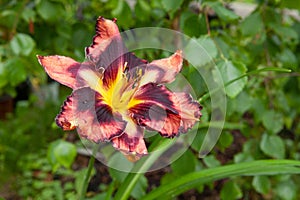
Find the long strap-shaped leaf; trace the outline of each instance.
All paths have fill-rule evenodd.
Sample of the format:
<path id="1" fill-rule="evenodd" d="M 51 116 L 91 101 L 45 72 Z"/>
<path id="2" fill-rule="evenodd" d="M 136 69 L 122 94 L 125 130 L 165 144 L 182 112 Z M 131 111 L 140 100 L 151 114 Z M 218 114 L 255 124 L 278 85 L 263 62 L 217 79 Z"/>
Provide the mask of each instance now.
<path id="1" fill-rule="evenodd" d="M 194 188 L 198 186 L 198 185 L 225 178 L 237 176 L 245 176 L 264 175 L 287 174 L 300 174 L 300 161 L 290 160 L 259 160 L 256 161 L 241 163 L 222 166 L 203 170 L 196 172 L 191 173 L 184 176 L 174 181 L 164 185 L 162 185 L 152 191 L 142 198 L 143 200 L 158 199 L 164 199 L 164 197 L 174 197 L 186 191 Z"/>

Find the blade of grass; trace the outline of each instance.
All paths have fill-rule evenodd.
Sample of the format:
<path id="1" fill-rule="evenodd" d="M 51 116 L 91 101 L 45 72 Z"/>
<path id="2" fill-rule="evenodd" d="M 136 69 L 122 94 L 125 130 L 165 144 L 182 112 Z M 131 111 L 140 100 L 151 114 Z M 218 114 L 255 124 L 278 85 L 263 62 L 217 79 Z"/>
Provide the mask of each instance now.
<path id="1" fill-rule="evenodd" d="M 300 174 L 300 161 L 290 160 L 260 160 L 256 161 L 241 163 L 234 164 L 212 168 L 199 171 L 188 174 L 170 183 L 161 186 L 153 190 L 145 196 L 144 195 L 143 200 L 160 199 L 174 197 L 186 191 L 194 188 L 202 184 L 230 177 L 239 176 L 269 175 L 282 174 Z"/>
<path id="2" fill-rule="evenodd" d="M 226 87 L 231 84 L 238 80 L 239 80 L 245 77 L 258 74 L 262 72 L 270 71 L 286 73 L 290 73 L 292 71 L 289 69 L 283 68 L 267 67 L 265 68 L 260 69 L 252 71 L 251 71 L 240 76 L 236 78 L 231 80 L 223 85 Z M 199 100 L 200 103 L 206 100 L 212 94 L 218 91 L 223 88 L 217 88 L 213 90 L 209 92 L 208 92 L 202 96 Z"/>

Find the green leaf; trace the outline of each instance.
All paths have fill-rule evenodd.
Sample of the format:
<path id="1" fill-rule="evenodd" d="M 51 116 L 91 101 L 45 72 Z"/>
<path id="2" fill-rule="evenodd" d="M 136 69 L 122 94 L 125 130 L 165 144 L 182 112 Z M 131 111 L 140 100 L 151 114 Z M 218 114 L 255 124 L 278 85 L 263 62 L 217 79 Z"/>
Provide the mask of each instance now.
<path id="1" fill-rule="evenodd" d="M 207 129 L 199 129 L 198 128 L 197 133 L 194 139 L 192 144 L 191 145 L 192 149 L 193 149 L 198 152 L 199 152 L 202 145 L 204 141 L 205 136 L 207 132 Z"/>
<path id="2" fill-rule="evenodd" d="M 22 13 L 22 18 L 28 23 L 31 21 L 35 21 L 35 18 L 36 14 L 33 9 L 27 8 L 25 8 Z"/>
<path id="3" fill-rule="evenodd" d="M 279 24 L 271 23 L 267 25 L 269 26 L 269 27 L 274 30 L 276 34 L 277 34 L 281 37 L 282 41 L 286 42 L 293 41 L 297 42 L 299 38 L 298 39 L 298 35 L 297 33 L 293 28 L 289 27 L 285 27 Z"/>
<path id="4" fill-rule="evenodd" d="M 234 139 L 231 133 L 227 131 L 223 132 L 220 136 L 220 137 L 218 141 L 221 146 L 225 148 L 229 147 L 232 143 Z"/>
<path id="5" fill-rule="evenodd" d="M 287 8 L 293 9 L 297 9 L 300 10 L 300 5 L 298 1 L 292 0 L 281 0 L 280 3 L 281 1 L 281 6 Z"/>
<path id="6" fill-rule="evenodd" d="M 189 150 L 188 149 L 185 153 L 171 164 L 171 167 L 174 173 L 175 174 L 180 176 L 193 171 L 195 170 L 196 162 L 196 160 L 194 154 Z"/>
<path id="7" fill-rule="evenodd" d="M 144 0 L 138 0 L 135 6 L 135 13 L 138 18 L 138 20 L 145 21 L 150 20 L 150 15 L 152 10 L 149 4 Z"/>
<path id="8" fill-rule="evenodd" d="M 203 34 L 207 33 L 207 29 L 205 21 L 205 17 L 203 15 L 199 15 L 193 14 L 185 19 L 183 23 L 183 32 L 187 35 L 191 37 L 198 37 L 202 34 Z"/>
<path id="9" fill-rule="evenodd" d="M 74 161 L 77 154 L 76 147 L 74 144 L 61 140 L 57 140 L 50 144 L 49 148 L 48 149 L 48 153 L 47 155 L 48 159 L 53 167 L 54 172 L 55 171 L 57 170 L 59 166 L 63 166 L 67 168 L 70 168 Z"/>
<path id="10" fill-rule="evenodd" d="M 12 51 L 15 55 L 21 55 L 28 56 L 32 51 L 35 45 L 35 43 L 34 41 L 29 35 L 21 33 L 17 33 L 10 42 L 10 47 Z"/>
<path id="11" fill-rule="evenodd" d="M 85 169 L 81 169 L 81 170 L 76 172 L 75 177 L 75 189 L 78 195 L 79 194 L 82 192 L 84 181 L 86 177 L 88 169 L 89 168 L 83 168 Z M 94 167 L 93 167 L 91 171 L 90 177 L 88 177 L 88 180 L 96 174 L 96 171 Z M 78 198 L 79 197 L 75 198 L 78 199 Z"/>
<path id="12" fill-rule="evenodd" d="M 236 112 L 241 113 L 239 114 L 243 114 L 249 109 L 250 109 L 252 102 L 252 98 L 247 92 L 243 92 L 243 90 L 237 97 L 235 100 L 236 104 Z"/>
<path id="13" fill-rule="evenodd" d="M 275 193 L 281 198 L 279 199 L 286 200 L 296 200 L 297 192 L 297 187 L 293 181 L 294 180 L 287 180 L 279 183 L 276 187 Z"/>
<path id="14" fill-rule="evenodd" d="M 55 21 L 65 13 L 65 11 L 59 2 L 52 2 L 48 0 L 41 0 L 39 4 L 37 4 L 37 12 L 43 19 L 47 21 L 53 22 Z"/>
<path id="15" fill-rule="evenodd" d="M 274 158 L 281 159 L 285 157 L 285 148 L 283 140 L 278 136 L 274 135 L 269 136 L 268 134 L 264 134 L 260 143 L 260 149 L 267 155 Z"/>
<path id="16" fill-rule="evenodd" d="M 138 161 L 132 170 L 134 172 L 138 172 L 146 170 L 148 170 L 161 154 L 171 147 L 174 143 L 170 140 L 162 140 L 162 142 L 159 136 L 158 138 L 153 141 L 148 149 L 150 153 L 153 149 L 159 149 L 159 151 L 153 152 L 148 156 L 143 158 Z M 121 186 L 119 187 L 117 193 L 116 191 L 115 199 L 118 199 L 123 200 L 128 199 L 133 189 L 137 183 L 142 173 L 128 173 L 128 174 L 124 181 L 123 181 Z"/>
<path id="17" fill-rule="evenodd" d="M 73 144 L 68 142 L 62 141 L 55 147 L 54 151 L 55 157 L 56 157 L 58 162 L 63 166 L 67 168 L 70 168 L 75 159 L 76 155 L 77 155 L 76 146 Z"/>
<path id="18" fill-rule="evenodd" d="M 178 10 L 183 2 L 183 0 L 162 0 L 162 2 L 161 2 L 164 9 L 168 12 L 174 12 Z"/>
<path id="19" fill-rule="evenodd" d="M 147 178 L 144 176 L 140 176 L 140 177 L 137 183 L 133 189 L 131 195 L 133 198 L 138 199 L 142 199 L 142 198 L 146 193 L 147 185 L 148 187 Z"/>
<path id="20" fill-rule="evenodd" d="M 235 154 L 234 157 L 234 163 L 238 163 L 247 162 L 253 161 L 254 159 L 251 154 L 246 152 L 242 152 L 242 153 Z"/>
<path id="21" fill-rule="evenodd" d="M 267 175 L 290 174 L 300 174 L 300 161 L 292 160 L 258 160 L 256 161 L 228 165 L 212 168 L 206 169 L 184 175 L 173 181 L 167 184 L 163 185 L 153 190 L 145 196 L 144 195 L 143 200 L 162 199 L 167 198 L 171 196 L 174 197 L 184 192 L 197 187 L 201 184 L 209 183 L 216 180 L 220 180 L 225 178 L 237 176 Z"/>
<path id="22" fill-rule="evenodd" d="M 4 63 L 0 62 L 0 88 L 4 87 L 8 82 L 7 75 L 7 71 L 5 66 Z M 1 92 L 0 94 L 1 96 Z"/>
<path id="23" fill-rule="evenodd" d="M 246 66 L 244 64 L 235 62 L 227 61 L 222 61 L 217 64 L 219 68 L 221 75 L 225 84 L 230 81 L 234 79 L 239 77 L 244 74 L 247 70 Z M 238 80 L 229 85 L 225 88 L 226 93 L 229 97 L 234 98 L 240 93 L 246 84 L 247 82 L 247 77 L 245 77 L 243 78 Z"/>
<path id="24" fill-rule="evenodd" d="M 282 114 L 273 110 L 269 110 L 262 113 L 263 117 L 262 122 L 266 129 L 273 134 L 275 134 L 279 132 L 283 127 L 283 125 L 284 123 Z"/>
<path id="25" fill-rule="evenodd" d="M 21 82 L 25 81 L 27 77 L 27 73 L 25 64 L 21 58 L 17 58 L 13 57 L 13 58 L 7 60 L 3 65 L 3 66 L 5 69 L 6 76 L 5 79 L 9 80 L 9 83 L 14 87 L 21 83 Z"/>
<path id="26" fill-rule="evenodd" d="M 229 181 L 225 183 L 222 188 L 221 193 L 220 195 L 222 200 L 232 200 L 242 198 L 243 195 L 241 190 L 238 185 L 234 182 L 233 181 Z"/>
<path id="27" fill-rule="evenodd" d="M 297 61 L 298 63 L 296 55 L 288 48 L 285 48 L 282 52 L 278 54 L 278 58 L 282 63 L 284 67 L 293 68 L 291 69 L 297 70 Z"/>
<path id="28" fill-rule="evenodd" d="M 270 192 L 271 187 L 271 183 L 268 177 L 266 176 L 255 176 L 252 181 L 252 185 L 256 191 L 262 194 L 268 194 L 269 190 Z"/>
<path id="29" fill-rule="evenodd" d="M 220 161 L 216 159 L 214 155 L 210 155 L 205 157 L 204 156 L 203 161 L 208 168 L 211 168 L 216 167 L 221 165 Z"/>
<path id="30" fill-rule="evenodd" d="M 210 6 L 216 13 L 219 17 L 220 19 L 226 22 L 231 22 L 239 19 L 239 16 L 235 14 L 235 13 L 224 7 L 222 3 L 220 2 L 207 2 L 206 4 Z"/>
<path id="31" fill-rule="evenodd" d="M 126 1 L 122 0 L 118 0 L 118 4 L 117 4 L 116 8 L 111 11 L 112 16 L 116 17 L 118 20 L 118 25 L 125 28 L 129 28 L 133 23 L 134 21 L 132 19 L 132 13 L 131 9 L 127 3 Z"/>
<path id="32" fill-rule="evenodd" d="M 75 47 L 80 48 L 87 45 L 89 42 L 90 44 L 90 40 L 88 39 L 90 35 L 89 34 L 86 29 L 88 27 L 82 26 L 79 27 L 76 27 L 76 32 L 75 30 L 73 34 L 72 35 L 72 42 Z"/>
<path id="33" fill-rule="evenodd" d="M 262 18 L 260 14 L 261 13 L 255 12 L 253 13 L 247 17 L 241 22 L 240 27 L 241 33 L 245 36 L 252 36 L 252 37 L 261 32 L 263 32 L 262 31 L 264 27 Z"/>
<path id="34" fill-rule="evenodd" d="M 203 66 L 208 63 L 213 62 L 214 58 L 216 58 L 218 54 L 218 50 L 214 42 L 211 38 L 207 36 L 204 36 L 197 39 L 192 39 L 186 46 L 184 50 L 185 56 L 186 54 L 186 59 L 188 60 L 196 66 Z"/>

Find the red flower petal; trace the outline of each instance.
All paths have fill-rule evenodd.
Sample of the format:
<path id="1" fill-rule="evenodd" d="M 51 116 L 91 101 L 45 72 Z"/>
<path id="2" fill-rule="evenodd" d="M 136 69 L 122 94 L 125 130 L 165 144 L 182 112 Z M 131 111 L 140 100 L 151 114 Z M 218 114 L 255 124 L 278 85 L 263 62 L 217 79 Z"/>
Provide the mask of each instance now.
<path id="1" fill-rule="evenodd" d="M 86 58 L 93 62 L 95 64 L 96 68 L 101 68 L 101 67 L 105 69 L 114 61 L 121 56 L 125 51 L 126 53 L 125 47 L 121 38 L 118 28 L 116 24 L 116 19 L 110 20 L 106 19 L 102 17 L 97 18 L 96 29 L 96 34 L 93 38 L 93 42 L 90 46 L 86 48 Z"/>
<path id="2" fill-rule="evenodd" d="M 180 111 L 179 113 L 181 117 L 181 122 L 179 132 L 181 133 L 185 133 L 194 126 L 194 125 L 199 119 L 202 115 L 200 111 L 202 107 L 201 106 L 197 101 L 193 100 L 190 94 L 182 93 L 173 93 L 172 100 L 174 102 L 176 109 Z"/>
<path id="3" fill-rule="evenodd" d="M 72 130 L 76 128 L 76 123 L 74 119 L 74 112 L 73 101 L 74 101 L 72 96 L 68 96 L 66 100 L 64 102 L 63 106 L 61 107 L 61 111 L 57 116 L 55 120 L 58 126 L 62 128 L 64 130 Z"/>
<path id="4" fill-rule="evenodd" d="M 104 104 L 99 93 L 95 93 L 94 91 L 89 88 L 80 88 L 82 89 L 75 90 L 72 94 L 67 100 L 63 107 L 61 113 L 57 117 L 56 123 L 65 130 L 70 130 L 70 128 L 76 126 L 78 132 L 80 136 L 86 138 L 95 142 L 106 141 L 110 140 L 115 137 L 120 136 L 123 132 L 126 126 L 126 122 L 125 122 L 120 115 L 112 113 L 111 109 L 108 105 Z"/>
<path id="5" fill-rule="evenodd" d="M 144 85 L 151 82 L 156 83 L 168 83 L 172 82 L 175 78 L 175 77 L 180 71 L 182 67 L 183 58 L 182 57 L 182 51 L 178 50 L 173 55 L 168 58 L 161 59 L 159 60 L 155 60 L 148 64 L 146 67 L 145 73 L 141 81 L 141 85 Z"/>
<path id="6" fill-rule="evenodd" d="M 167 137 L 173 137 L 181 133 L 185 133 L 198 121 L 201 116 L 200 110 L 201 108 L 198 102 L 194 101 L 190 95 L 183 93 L 173 93 L 169 91 L 166 87 L 162 86 L 158 86 L 152 83 L 153 84 L 148 84 L 140 88 L 135 95 L 134 98 L 138 103 L 130 108 L 129 111 L 131 116 L 139 125 L 146 126 L 151 130 L 155 130 L 159 132 L 162 136 Z"/>
<path id="7" fill-rule="evenodd" d="M 113 138 L 112 141 L 114 147 L 119 150 L 126 156 L 128 160 L 132 161 L 136 161 L 143 156 L 147 154 L 147 150 L 143 137 L 143 131 L 144 131 L 142 127 L 136 125 L 132 120 L 128 119 L 128 122 L 126 128 L 124 132 L 121 136 Z"/>
<path id="8" fill-rule="evenodd" d="M 126 74 L 126 72 L 131 73 L 135 70 L 136 67 L 145 65 L 145 64 L 147 61 L 137 58 L 136 56 L 131 53 L 125 53 L 125 54 L 121 56 L 117 59 L 112 62 L 104 72 L 103 85 L 107 88 L 111 87 L 113 85 L 117 82 L 118 82 L 121 77 L 122 74 Z"/>
<path id="9" fill-rule="evenodd" d="M 81 63 L 79 63 L 72 59 L 68 57 L 62 56 L 41 56 L 37 55 L 40 64 L 45 68 L 45 70 L 50 77 L 55 80 L 71 88 L 75 88 L 76 78 L 77 72 L 81 65 Z"/>
<path id="10" fill-rule="evenodd" d="M 93 39 L 93 42 L 91 46 L 86 48 L 86 56 L 89 60 L 93 62 L 96 68 L 97 69 L 104 68 L 103 87 L 109 88 L 113 86 L 118 80 L 125 69 L 125 68 L 129 69 L 146 63 L 145 61 L 135 57 L 132 53 L 128 53 L 128 52 L 123 42 L 116 24 L 116 19 L 110 20 L 106 19 L 100 16 L 97 21 L 96 28 L 96 34 Z"/>
<path id="11" fill-rule="evenodd" d="M 166 87 L 161 85 L 159 86 L 155 84 L 151 83 L 141 87 L 136 93 L 134 97 L 133 97 L 138 103 L 130 108 L 129 109 L 130 114 L 133 119 L 140 125 L 145 126 L 150 129 L 158 131 L 162 136 L 169 137 L 173 137 L 177 135 L 180 127 L 181 120 L 180 111 L 176 107 L 173 101 L 173 95 Z"/>

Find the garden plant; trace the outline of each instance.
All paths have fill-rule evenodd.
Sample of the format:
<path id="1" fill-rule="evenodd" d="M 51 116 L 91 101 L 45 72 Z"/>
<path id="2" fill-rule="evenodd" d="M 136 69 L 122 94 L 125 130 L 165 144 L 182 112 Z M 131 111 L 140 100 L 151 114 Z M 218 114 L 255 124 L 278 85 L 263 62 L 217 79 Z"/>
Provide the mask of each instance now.
<path id="1" fill-rule="evenodd" d="M 234 1 L 218 0 L 100 0 L 96 1 L 70 0 L 27 0 L 15 1 L 5 0 L 0 2 L 0 182 L 0 199 L 162 199 L 274 199 L 293 200 L 300 199 L 300 84 L 299 73 L 300 55 L 300 4 L 292 0 L 238 0 Z"/>

